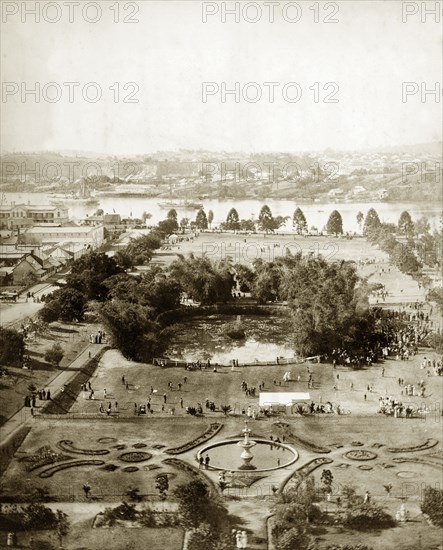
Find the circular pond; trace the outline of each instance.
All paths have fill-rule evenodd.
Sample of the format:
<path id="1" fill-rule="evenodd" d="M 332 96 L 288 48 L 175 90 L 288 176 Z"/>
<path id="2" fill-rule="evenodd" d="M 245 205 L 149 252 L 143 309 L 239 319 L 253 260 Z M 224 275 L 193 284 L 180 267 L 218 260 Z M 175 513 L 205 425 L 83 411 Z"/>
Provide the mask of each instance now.
<path id="1" fill-rule="evenodd" d="M 237 443 L 243 441 L 242 437 L 231 440 L 225 440 L 202 448 L 197 454 L 197 458 L 209 456 L 209 467 L 212 469 L 243 472 L 252 471 L 257 472 L 274 470 L 288 466 L 294 463 L 298 458 L 298 453 L 291 446 L 281 443 L 277 444 L 265 439 L 253 438 L 256 444 L 250 449 L 253 457 L 250 463 L 253 468 L 243 469 L 241 455 L 242 449 Z"/>

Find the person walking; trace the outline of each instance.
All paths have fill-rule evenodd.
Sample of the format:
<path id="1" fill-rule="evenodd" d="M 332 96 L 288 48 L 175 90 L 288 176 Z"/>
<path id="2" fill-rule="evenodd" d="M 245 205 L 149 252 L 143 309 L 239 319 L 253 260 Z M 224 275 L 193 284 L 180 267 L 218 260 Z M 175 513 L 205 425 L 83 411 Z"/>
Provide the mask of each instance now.
<path id="1" fill-rule="evenodd" d="M 208 454 L 207 454 L 205 458 L 205 469 L 208 469 L 209 468 L 210 458 Z"/>
<path id="2" fill-rule="evenodd" d="M 91 492 L 91 487 L 87 481 L 83 486 L 83 490 L 85 494 L 86 498 L 89 498 L 90 490 Z"/>

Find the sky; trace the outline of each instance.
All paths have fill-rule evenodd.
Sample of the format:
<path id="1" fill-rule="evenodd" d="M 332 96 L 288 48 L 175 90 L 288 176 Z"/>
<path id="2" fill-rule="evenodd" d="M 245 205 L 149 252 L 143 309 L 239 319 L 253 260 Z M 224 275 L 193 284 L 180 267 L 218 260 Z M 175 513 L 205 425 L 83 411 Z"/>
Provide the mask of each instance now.
<path id="1" fill-rule="evenodd" d="M 434 8 L 435 2 L 370 1 L 348 0 L 333 2 L 273 2 L 273 21 L 265 2 L 228 2 L 160 1 L 118 2 L 110 0 L 68 6 L 66 2 L 26 2 L 36 7 L 36 14 L 25 13 L 24 2 L 2 2 L 1 45 L 1 151 L 79 150 L 108 154 L 143 154 L 162 150 L 197 149 L 255 152 L 260 151 L 319 151 L 326 148 L 352 150 L 441 141 L 442 31 L 438 16 L 421 10 Z M 437 87 L 441 87 L 439 96 L 422 93 Z M 225 9 L 236 9 L 239 17 L 223 13 Z M 236 85 L 239 93 L 223 95 L 222 90 L 235 90 Z M 24 93 L 38 86 L 36 95 Z M 409 95 L 401 95 L 407 82 Z"/>

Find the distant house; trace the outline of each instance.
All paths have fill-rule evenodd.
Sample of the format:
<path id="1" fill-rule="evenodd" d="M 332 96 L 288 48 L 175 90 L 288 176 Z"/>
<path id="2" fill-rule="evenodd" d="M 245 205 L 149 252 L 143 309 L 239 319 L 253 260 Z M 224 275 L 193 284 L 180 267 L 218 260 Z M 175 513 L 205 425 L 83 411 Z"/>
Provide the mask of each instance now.
<path id="1" fill-rule="evenodd" d="M 28 280 L 30 275 L 34 277 L 36 281 L 43 279 L 48 273 L 44 268 L 43 270 L 42 264 L 32 254 L 28 254 L 23 258 L 13 267 L 12 274 L 13 280 L 13 284 L 21 284 Z"/>
<path id="2" fill-rule="evenodd" d="M 360 185 L 355 185 L 353 189 L 353 194 L 356 195 L 364 193 L 367 191 L 366 188 Z"/>
<path id="3" fill-rule="evenodd" d="M 12 201 L 10 205 L 0 205 L 0 229 L 25 229 L 35 225 L 47 224 L 50 223 L 59 225 L 69 222 L 69 209 L 61 205 L 44 205 L 16 204 Z"/>
<path id="4" fill-rule="evenodd" d="M 22 236 L 23 241 L 28 244 L 52 244 L 56 245 L 67 242 L 89 247 L 89 249 L 95 249 L 101 246 L 104 241 L 104 225 L 97 226 L 77 226 L 55 227 L 35 226 L 27 230 Z"/>
<path id="5" fill-rule="evenodd" d="M 344 190 L 340 188 L 333 188 L 335 189 L 331 189 L 328 193 L 328 196 L 332 198 L 338 197 L 344 195 Z"/>

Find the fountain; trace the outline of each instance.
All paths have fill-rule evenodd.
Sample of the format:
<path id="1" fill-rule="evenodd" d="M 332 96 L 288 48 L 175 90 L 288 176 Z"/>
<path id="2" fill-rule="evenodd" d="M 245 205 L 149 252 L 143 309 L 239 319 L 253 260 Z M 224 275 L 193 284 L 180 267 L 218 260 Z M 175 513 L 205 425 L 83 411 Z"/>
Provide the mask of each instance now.
<path id="1" fill-rule="evenodd" d="M 207 454 L 210 458 L 211 470 L 218 470 L 231 473 L 253 471 L 256 473 L 261 472 L 265 472 L 287 467 L 294 463 L 298 458 L 298 453 L 293 447 L 285 443 L 269 440 L 262 437 L 255 436 L 253 441 L 250 438 L 251 430 L 248 425 L 248 420 L 245 420 L 245 426 L 242 431 L 243 437 L 239 437 L 218 441 L 202 447 L 197 453 L 196 458 L 198 461 Z M 239 446 L 242 450 L 239 458 L 238 453 Z M 254 454 L 250 451 L 254 446 Z"/>
<path id="2" fill-rule="evenodd" d="M 244 463 L 238 469 L 245 470 L 254 470 L 257 468 L 253 465 L 249 463 L 253 460 L 253 456 L 249 449 L 256 445 L 256 441 L 251 441 L 249 438 L 251 431 L 248 427 L 248 422 L 249 421 L 245 420 L 245 427 L 242 431 L 244 434 L 244 440 L 237 443 L 239 447 L 243 448 L 243 451 L 240 456 Z"/>

